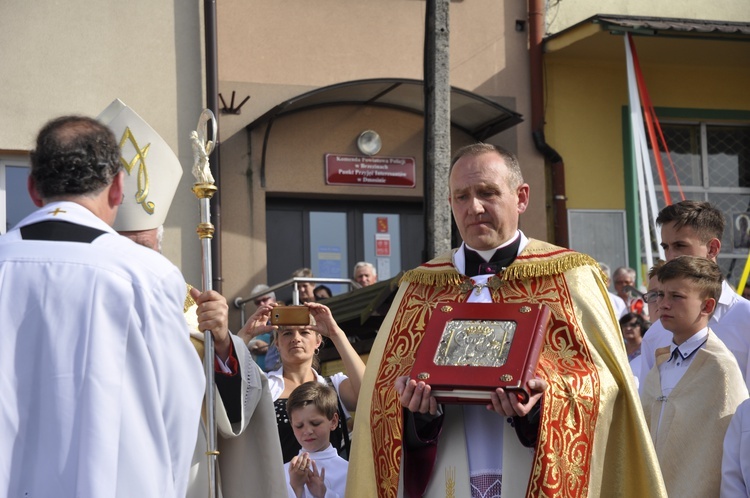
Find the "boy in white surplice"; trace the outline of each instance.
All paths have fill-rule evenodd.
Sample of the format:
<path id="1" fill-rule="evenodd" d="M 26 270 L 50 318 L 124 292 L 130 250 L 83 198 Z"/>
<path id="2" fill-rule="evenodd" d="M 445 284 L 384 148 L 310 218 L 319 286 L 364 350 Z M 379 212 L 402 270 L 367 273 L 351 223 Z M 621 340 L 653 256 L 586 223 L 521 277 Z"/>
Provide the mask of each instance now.
<path id="1" fill-rule="evenodd" d="M 345 492 L 348 462 L 339 456 L 336 449 L 330 443 L 331 432 L 337 428 L 339 423 L 338 406 L 338 396 L 332 388 L 314 380 L 303 384 L 293 390 L 287 401 L 287 413 L 295 436 L 302 448 L 299 454 L 285 465 L 289 498 L 336 498 L 343 497 Z"/>
<path id="2" fill-rule="evenodd" d="M 719 496 L 721 473 L 722 442 L 730 420 L 737 407 L 749 394 L 734 356 L 707 326 L 721 292 L 722 282 L 721 270 L 715 262 L 701 257 L 682 256 L 668 262 L 656 271 L 656 275 L 660 283 L 656 304 L 659 308 L 662 325 L 673 334 L 672 345 L 656 350 L 656 363 L 645 379 L 641 396 L 645 417 L 648 424 L 669 496 Z"/>

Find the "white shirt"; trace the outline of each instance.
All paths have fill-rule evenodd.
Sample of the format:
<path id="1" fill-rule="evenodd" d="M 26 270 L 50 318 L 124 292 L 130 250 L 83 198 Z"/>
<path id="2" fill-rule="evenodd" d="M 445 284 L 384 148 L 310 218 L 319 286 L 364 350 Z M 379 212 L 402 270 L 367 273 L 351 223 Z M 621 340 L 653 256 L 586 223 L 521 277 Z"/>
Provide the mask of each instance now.
<path id="1" fill-rule="evenodd" d="M 708 328 L 704 328 L 692 336 L 679 346 L 673 343 L 670 347 L 670 359 L 664 362 L 659 365 L 660 380 L 663 396 L 668 396 L 685 374 L 692 362 L 698 349 L 704 346 L 706 342 L 708 333 Z"/>
<path id="2" fill-rule="evenodd" d="M 750 400 L 746 400 L 739 406 L 731 420 L 724 439 L 722 464 L 721 498 L 750 498 Z"/>
<path id="3" fill-rule="evenodd" d="M 735 356 L 746 383 L 750 386 L 750 321 L 750 302 L 740 296 L 724 281 L 722 285 L 722 292 L 713 315 L 709 321 L 708 326 Z M 672 333 L 666 330 L 659 319 L 650 327 L 644 336 L 641 344 L 642 358 L 640 376 L 641 386 L 646 376 L 655 363 L 655 349 L 670 345 L 672 341 Z"/>
<path id="4" fill-rule="evenodd" d="M 134 497 L 184 497 L 199 423 L 200 408 L 205 384 L 200 360 L 191 344 L 183 312 L 186 285 L 178 269 L 162 256 L 121 236 L 85 208 L 69 201 L 48 204 L 27 217 L 18 226 L 55 219 L 105 231 L 91 243 L 23 239 L 17 227 L 0 238 L 0 306 L 3 342 L 0 352 L 0 492 L 4 496 Z"/>
<path id="5" fill-rule="evenodd" d="M 640 382 L 638 375 L 640 372 L 642 359 L 642 355 L 639 355 L 629 361 L 629 363 L 633 376 L 634 381 L 637 389 L 639 388 Z"/>
<path id="6" fill-rule="evenodd" d="M 608 291 L 608 295 L 612 304 L 615 314 L 618 319 L 622 317 L 629 312 L 628 306 L 622 298 L 617 295 L 613 293 Z"/>
<path id="7" fill-rule="evenodd" d="M 340 498 L 345 496 L 346 483 L 348 468 L 348 461 L 341 458 L 330 443 L 327 448 L 321 451 L 309 453 L 310 459 L 315 461 L 319 474 L 324 467 L 325 471 L 324 483 L 326 487 L 326 491 L 325 498 Z M 287 462 L 284 466 L 284 472 L 286 477 L 288 494 L 289 498 L 296 498 L 296 494 L 290 484 L 289 469 L 291 462 Z M 312 498 L 312 496 L 305 485 L 303 497 L 308 498 Z M 301 449 L 300 454 L 306 450 Z"/>
<path id="8" fill-rule="evenodd" d="M 680 345 L 672 343 L 670 347 L 670 358 L 659 365 L 660 382 L 662 394 L 662 399 L 666 399 L 675 388 L 685 374 L 691 364 L 698 350 L 705 346 L 708 334 L 708 328 L 704 328 L 692 336 Z M 661 410 L 656 431 L 658 435 L 660 427 L 665 403 L 661 403 Z"/>

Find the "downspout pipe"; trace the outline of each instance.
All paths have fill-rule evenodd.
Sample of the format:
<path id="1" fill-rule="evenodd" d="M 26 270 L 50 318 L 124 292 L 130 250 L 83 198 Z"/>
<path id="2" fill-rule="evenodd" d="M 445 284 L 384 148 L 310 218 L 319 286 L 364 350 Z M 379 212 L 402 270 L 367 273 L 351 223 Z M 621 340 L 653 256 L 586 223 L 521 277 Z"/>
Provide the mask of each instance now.
<path id="1" fill-rule="evenodd" d="M 560 154 L 546 142 L 544 131 L 544 91 L 543 50 L 542 43 L 545 30 L 544 17 L 544 0 L 528 0 L 530 72 L 532 138 L 536 148 L 550 165 L 552 196 L 552 205 L 554 229 L 554 243 L 563 247 L 569 247 L 566 197 L 564 171 L 564 161 Z"/>
<path id="2" fill-rule="evenodd" d="M 219 129 L 218 82 L 217 22 L 216 7 L 216 0 L 204 0 L 204 14 L 206 90 L 206 105 L 213 113 L 217 121 L 217 129 Z M 209 159 L 210 169 L 218 189 L 211 200 L 211 206 L 212 222 L 214 226 L 214 232 L 211 245 L 212 288 L 221 294 L 223 281 L 221 261 L 221 236 L 222 232 L 221 223 L 221 181 L 219 164 L 220 160 L 220 142 L 218 136 L 210 138 L 216 143 Z"/>

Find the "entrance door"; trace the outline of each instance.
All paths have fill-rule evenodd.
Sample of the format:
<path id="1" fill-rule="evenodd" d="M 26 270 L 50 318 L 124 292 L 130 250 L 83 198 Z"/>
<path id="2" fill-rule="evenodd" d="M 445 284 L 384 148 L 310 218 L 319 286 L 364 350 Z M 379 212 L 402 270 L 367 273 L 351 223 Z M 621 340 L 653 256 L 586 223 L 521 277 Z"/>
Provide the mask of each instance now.
<path id="1" fill-rule="evenodd" d="M 267 253 L 269 286 L 288 279 L 294 270 L 304 267 L 311 268 L 315 277 L 352 278 L 352 269 L 358 261 L 367 261 L 376 266 L 379 281 L 390 278 L 402 271 L 415 267 L 423 261 L 424 241 L 424 225 L 421 205 L 414 203 L 367 203 L 333 202 L 306 200 L 267 199 Z M 291 289 L 276 294 L 280 300 L 291 302 Z M 335 295 L 347 291 L 347 285 L 330 285 Z"/>

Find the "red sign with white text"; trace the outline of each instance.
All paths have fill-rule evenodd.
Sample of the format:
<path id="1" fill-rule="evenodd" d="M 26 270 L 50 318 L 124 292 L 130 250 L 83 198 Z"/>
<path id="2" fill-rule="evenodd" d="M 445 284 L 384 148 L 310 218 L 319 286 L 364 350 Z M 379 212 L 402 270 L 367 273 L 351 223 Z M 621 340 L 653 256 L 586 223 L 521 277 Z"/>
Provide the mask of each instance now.
<path id="1" fill-rule="evenodd" d="M 390 234 L 375 234 L 376 240 L 376 256 L 384 256 L 388 257 L 391 256 L 390 239 Z"/>
<path id="2" fill-rule="evenodd" d="M 407 188 L 415 188 L 415 159 L 411 157 L 379 157 L 325 154 L 326 180 L 327 185 L 344 185 Z"/>

